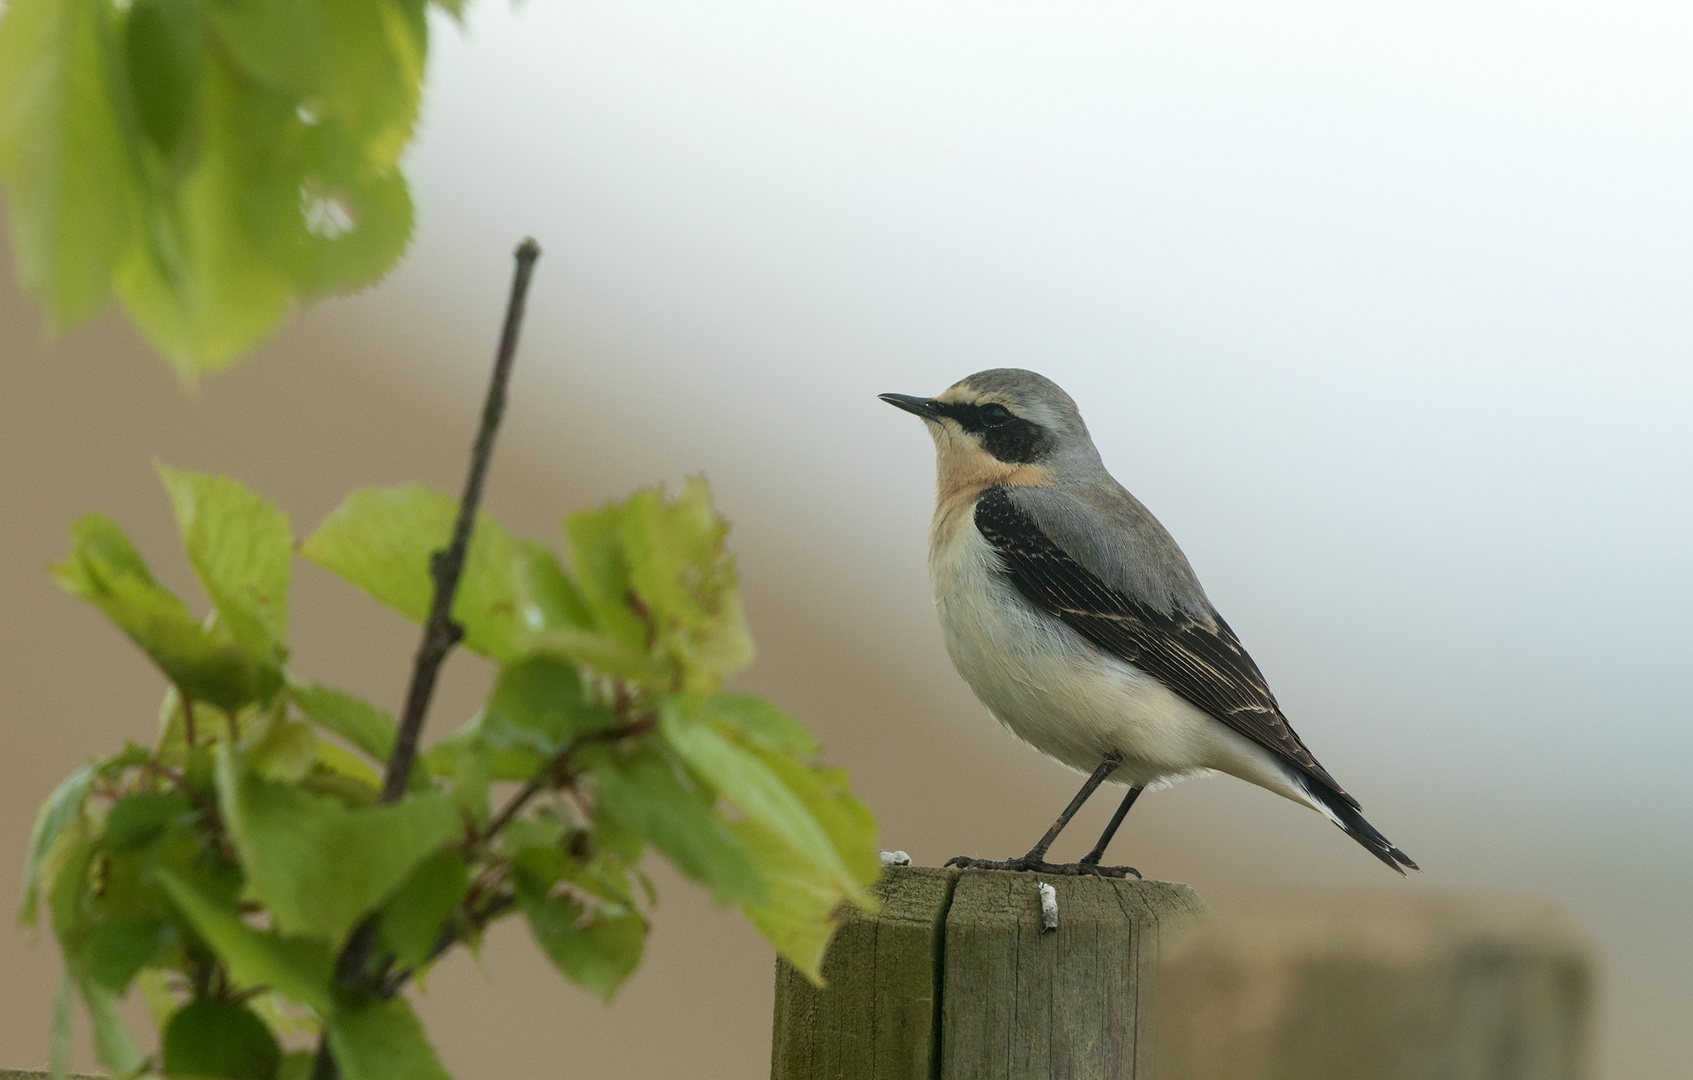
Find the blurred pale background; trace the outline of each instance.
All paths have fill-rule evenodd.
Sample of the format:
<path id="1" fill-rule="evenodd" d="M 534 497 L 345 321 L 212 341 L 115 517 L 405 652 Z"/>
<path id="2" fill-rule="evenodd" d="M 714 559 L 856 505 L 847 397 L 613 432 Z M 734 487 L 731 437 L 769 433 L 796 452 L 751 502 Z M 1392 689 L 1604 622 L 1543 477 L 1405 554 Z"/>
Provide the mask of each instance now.
<path id="1" fill-rule="evenodd" d="M 703 468 L 732 519 L 761 660 L 743 681 L 806 717 L 880 817 L 884 842 L 924 861 L 1023 850 L 1072 791 L 1075 779 L 998 730 L 949 669 L 934 626 L 923 564 L 933 462 L 919 423 L 875 401 L 876 392 L 934 393 L 971 370 L 1010 364 L 1041 369 L 1076 396 L 1113 471 L 1170 526 L 1316 753 L 1427 872 L 1403 885 L 1319 817 L 1233 780 L 1189 784 L 1143 801 L 1113 851 L 1152 875 L 1190 882 L 1217 908 L 1269 888 L 1339 885 L 1527 892 L 1556 899 L 1589 928 L 1604 963 L 1603 1077 L 1685 1078 L 1693 1058 L 1693 711 L 1685 685 L 1693 615 L 1693 8 L 1668 3 L 1136 4 L 743 0 L 478 0 L 466 32 L 438 24 L 423 137 L 411 159 L 421 226 L 409 261 L 381 290 L 309 311 L 252 361 L 186 395 L 113 315 L 47 346 L 7 270 L 0 302 L 0 866 L 18 866 L 34 805 L 81 758 L 151 731 L 158 681 L 96 613 L 58 595 L 43 572 L 76 514 L 98 508 L 130 526 L 165 579 L 190 587 L 149 461 L 232 472 L 283 502 L 303 534 L 352 486 L 415 479 L 456 488 L 516 239 L 530 232 L 544 244 L 507 437 L 496 458 L 490 508 L 520 532 L 551 537 L 563 510 Z M 771 953 L 737 919 L 661 873 L 662 904 L 646 965 L 609 1009 L 564 985 L 514 932 L 442 967 L 421 1000 L 456 1077 L 756 1077 L 767 1069 Z M 392 703 L 399 697 L 415 632 L 313 569 L 297 570 L 297 669 Z M 16 934 L 0 937 L 0 1066 L 42 1065 L 56 955 Z M 487 670 L 460 656 L 432 723 L 442 732 L 472 709 Z M 1111 807 L 1101 799 L 1058 852 L 1079 855 Z"/>

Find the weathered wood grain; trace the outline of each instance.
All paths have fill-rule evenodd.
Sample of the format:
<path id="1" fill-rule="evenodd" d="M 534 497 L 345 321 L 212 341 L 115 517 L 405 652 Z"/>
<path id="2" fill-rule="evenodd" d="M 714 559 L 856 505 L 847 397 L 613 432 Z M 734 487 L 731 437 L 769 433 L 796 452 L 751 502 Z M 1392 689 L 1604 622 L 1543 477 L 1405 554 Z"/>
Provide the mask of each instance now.
<path id="1" fill-rule="evenodd" d="M 950 871 L 892 867 L 878 887 L 885 909 L 875 916 L 850 915 L 838 933 L 823 964 L 827 990 L 813 987 L 787 966 L 778 964 L 772 1070 L 773 1080 L 958 1080 L 1146 1077 L 1151 980 L 1157 965 L 1159 936 L 1168 924 L 1190 921 L 1202 908 L 1193 892 L 1183 885 L 1085 877 L 1050 878 L 999 871 Z M 1057 889 L 1059 926 L 1043 934 L 1037 884 L 1043 879 Z"/>
<path id="2" fill-rule="evenodd" d="M 936 975 L 946 911 L 957 872 L 930 868 L 892 867 L 876 888 L 884 907 L 873 917 L 850 911 L 831 943 L 822 968 L 827 988 L 816 988 L 790 966 L 778 960 L 772 1055 L 772 1080 L 903 1080 L 930 1077 L 935 1053 Z"/>
<path id="3" fill-rule="evenodd" d="M 947 917 L 942 1004 L 942 1052 L 938 1076 L 946 1080 L 1101 1080 L 1150 1076 L 1149 1023 L 1161 934 L 1172 924 L 1187 924 L 1204 909 L 1188 887 L 1166 882 L 1079 877 L 1038 878 L 1035 874 L 972 870 L 960 876 Z M 1042 933 L 1037 883 L 1043 879 L 1057 889 L 1059 921 L 1056 931 Z"/>

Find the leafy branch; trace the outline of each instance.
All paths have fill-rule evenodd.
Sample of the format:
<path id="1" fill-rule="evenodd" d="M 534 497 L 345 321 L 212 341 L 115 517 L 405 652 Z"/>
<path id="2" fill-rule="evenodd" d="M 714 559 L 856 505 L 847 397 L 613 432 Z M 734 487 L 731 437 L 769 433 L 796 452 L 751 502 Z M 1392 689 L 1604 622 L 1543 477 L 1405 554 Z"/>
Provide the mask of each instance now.
<path id="1" fill-rule="evenodd" d="M 162 470 L 188 558 L 211 604 L 204 618 L 157 582 L 118 525 L 93 514 L 74 524 L 70 557 L 52 570 L 62 587 L 98 607 L 156 663 L 166 688 L 157 737 L 77 769 L 44 804 L 30 843 L 21 920 L 33 926 L 45 908 L 67 967 L 54 1018 L 55 1070 L 65 1069 L 73 1003 L 82 1002 L 102 1064 L 115 1076 L 154 1074 L 248 1080 L 446 1078 L 401 988 L 458 944 L 474 944 L 495 920 L 520 914 L 549 960 L 573 983 L 609 999 L 641 961 L 654 897 L 640 864 L 650 850 L 744 914 L 783 956 L 814 977 L 841 903 L 871 904 L 866 888 L 879 872 L 872 818 L 850 794 L 843 773 L 814 764 L 819 747 L 797 722 L 772 705 L 721 687 L 751 656 L 723 522 L 698 478 L 672 496 L 658 487 L 564 520 L 565 559 L 545 544 L 514 538 L 476 507 L 500 414 L 534 249 L 524 246 L 465 494 L 460 501 L 418 486 L 356 491 L 297 547 L 286 515 L 229 477 Z M 426 627 L 401 724 L 369 702 L 300 677 L 287 667 L 291 561 L 298 553 Z M 459 729 L 422 747 L 421 726 L 440 661 L 456 641 L 499 668 L 486 705 Z M 138 987 L 161 1030 L 158 1053 L 140 1053 L 114 1003 Z M 516 785 L 496 810 L 493 785 Z"/>

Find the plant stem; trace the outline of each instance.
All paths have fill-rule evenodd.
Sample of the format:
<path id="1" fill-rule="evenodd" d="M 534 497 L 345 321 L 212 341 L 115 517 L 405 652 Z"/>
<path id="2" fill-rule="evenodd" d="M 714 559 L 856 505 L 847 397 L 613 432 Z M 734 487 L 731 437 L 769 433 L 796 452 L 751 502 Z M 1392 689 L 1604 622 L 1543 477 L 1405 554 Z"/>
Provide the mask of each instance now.
<path id="1" fill-rule="evenodd" d="M 451 610 L 465 560 L 496 433 L 505 408 L 506 393 L 524 312 L 527 290 L 540 249 L 533 239 L 525 239 L 514 252 L 516 264 L 504 323 L 457 518 L 448 548 L 433 554 L 430 569 L 435 584 L 431 607 L 417 655 L 400 727 L 387 767 L 381 801 L 394 802 L 403 795 L 430 699 L 444 658 L 463 635 L 463 628 L 451 619 Z"/>
<path id="2" fill-rule="evenodd" d="M 539 768 L 493 819 L 480 836 L 485 842 L 497 835 L 528 802 L 546 786 L 559 786 L 576 752 L 589 742 L 611 742 L 627 737 L 646 733 L 656 725 L 656 719 L 650 716 L 603 730 L 585 734 L 573 740 Z"/>
<path id="3" fill-rule="evenodd" d="M 479 427 L 472 449 L 472 459 L 448 548 L 434 552 L 429 565 L 434 584 L 431 606 L 415 661 L 401 723 L 386 767 L 381 802 L 395 802 L 405 793 L 421 730 L 441 665 L 449 651 L 463 637 L 463 628 L 451 619 L 451 610 L 467 553 L 496 434 L 504 412 L 509 381 L 530 282 L 541 249 L 532 238 L 525 238 L 514 251 L 515 266 L 505 317 Z M 367 966 L 375 937 L 373 920 L 368 919 L 352 933 L 336 962 L 337 981 L 354 985 L 368 978 Z M 325 1037 L 321 1039 L 314 1060 L 312 1080 L 338 1080 L 340 1073 Z M 379 987 L 387 978 L 386 968 L 376 979 Z"/>

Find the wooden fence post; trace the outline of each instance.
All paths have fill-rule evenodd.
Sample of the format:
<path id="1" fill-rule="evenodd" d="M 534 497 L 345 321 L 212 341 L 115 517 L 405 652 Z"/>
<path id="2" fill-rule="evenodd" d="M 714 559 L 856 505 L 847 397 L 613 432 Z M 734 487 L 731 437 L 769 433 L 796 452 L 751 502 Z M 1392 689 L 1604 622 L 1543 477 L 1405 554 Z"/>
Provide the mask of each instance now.
<path id="1" fill-rule="evenodd" d="M 1162 934 L 1191 920 L 1204 909 L 1188 886 L 1165 882 L 893 867 L 877 886 L 885 907 L 875 916 L 849 914 L 824 960 L 827 989 L 817 990 L 786 965 L 778 964 L 772 1062 L 772 1080 L 1101 1080 L 1147 1076 L 1152 986 Z M 1057 927 L 1044 930 L 1039 882 L 1056 890 Z"/>
<path id="2" fill-rule="evenodd" d="M 1236 915 L 1208 917 L 1186 937 L 1167 943 L 1159 983 L 1160 1080 L 1581 1080 L 1591 1075 L 1592 963 L 1588 943 L 1566 915 L 1541 903 L 1494 897 L 1450 897 L 1399 889 L 1383 893 L 1323 892 L 1255 906 Z"/>

